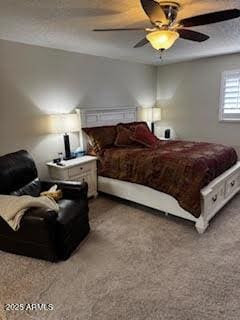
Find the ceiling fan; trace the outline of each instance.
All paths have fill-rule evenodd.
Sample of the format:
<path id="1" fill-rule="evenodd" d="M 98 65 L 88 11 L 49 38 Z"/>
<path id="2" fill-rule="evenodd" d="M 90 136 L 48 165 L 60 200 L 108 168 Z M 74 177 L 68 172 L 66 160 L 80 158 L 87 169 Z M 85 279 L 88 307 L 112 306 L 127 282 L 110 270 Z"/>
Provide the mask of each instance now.
<path id="1" fill-rule="evenodd" d="M 99 32 L 118 31 L 131 31 L 142 30 L 147 32 L 146 37 L 136 44 L 134 48 L 144 47 L 149 41 L 154 49 L 163 51 L 172 47 L 179 37 L 183 39 L 189 40 L 197 42 L 202 42 L 208 40 L 210 36 L 186 28 L 210 24 L 233 19 L 240 17 L 240 9 L 233 9 L 209 13 L 188 18 L 179 21 L 177 17 L 181 7 L 177 2 L 156 0 L 140 0 L 143 9 L 149 18 L 152 26 L 148 28 L 131 28 L 109 29 L 94 29 L 93 31 Z"/>

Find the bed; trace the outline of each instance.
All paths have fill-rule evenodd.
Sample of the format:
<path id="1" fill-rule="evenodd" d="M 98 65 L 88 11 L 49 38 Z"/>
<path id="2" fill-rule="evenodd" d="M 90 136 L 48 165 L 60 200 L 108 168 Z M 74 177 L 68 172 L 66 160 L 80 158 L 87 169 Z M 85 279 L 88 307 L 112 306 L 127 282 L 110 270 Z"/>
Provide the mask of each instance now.
<path id="1" fill-rule="evenodd" d="M 159 149 L 151 150 L 144 148 L 133 147 L 126 150 L 119 148 L 108 148 L 103 154 L 99 155 L 99 163 L 98 190 L 105 193 L 141 204 L 161 211 L 167 214 L 171 214 L 194 222 L 198 232 L 203 233 L 207 228 L 210 221 L 216 214 L 240 189 L 240 164 L 237 160 L 235 151 L 231 148 L 207 143 L 198 144 L 185 141 L 159 141 Z M 136 121 L 137 117 L 137 108 L 115 108 L 117 109 L 78 110 L 79 118 L 82 127 L 87 127 L 89 128 L 115 125 L 119 123 L 127 123 Z M 208 171 L 208 176 L 204 178 L 205 183 L 200 181 L 201 175 L 193 175 L 204 169 L 205 162 L 202 159 L 207 157 L 201 157 L 200 161 L 187 161 L 192 155 L 197 156 L 201 153 L 207 155 L 211 154 L 206 165 L 212 169 Z M 152 167 L 151 172 L 146 176 L 156 177 L 161 172 L 168 172 L 168 175 L 161 175 L 161 184 L 159 188 L 158 179 L 151 178 L 146 186 L 142 177 L 148 171 L 147 158 L 151 159 Z M 175 174 L 172 178 L 172 186 L 174 181 L 176 181 L 177 188 L 168 185 L 166 178 L 171 176 L 172 168 L 174 161 L 176 165 Z M 132 174 L 124 176 L 124 170 L 126 163 L 135 165 L 135 171 L 127 170 Z M 164 154 L 166 166 L 162 167 L 160 161 L 158 161 L 159 157 L 163 157 Z M 117 175 L 113 168 L 115 166 L 121 167 L 121 175 Z M 84 136 L 81 131 L 80 136 L 81 143 L 86 147 Z M 198 166 L 191 168 L 191 162 Z M 205 187 L 197 189 L 201 184 Z M 142 170 L 136 170 L 142 165 Z M 195 197 L 196 202 L 190 202 Z M 136 178 L 133 173 L 138 176 Z"/>

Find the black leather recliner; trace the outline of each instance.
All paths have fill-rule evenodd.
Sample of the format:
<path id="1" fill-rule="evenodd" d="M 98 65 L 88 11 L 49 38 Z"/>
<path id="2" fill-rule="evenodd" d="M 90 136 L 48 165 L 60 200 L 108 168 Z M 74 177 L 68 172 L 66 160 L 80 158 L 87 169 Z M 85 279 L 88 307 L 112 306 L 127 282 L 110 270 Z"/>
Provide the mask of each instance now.
<path id="1" fill-rule="evenodd" d="M 47 191 L 55 182 L 63 192 L 63 197 L 58 203 L 61 211 L 58 213 L 42 208 L 32 208 L 27 210 L 21 221 L 21 225 L 19 231 L 13 231 L 7 223 L 0 217 L 0 250 L 6 251 L 12 253 L 38 258 L 51 261 L 66 260 L 86 236 L 89 233 L 88 204 L 87 194 L 88 188 L 87 184 L 78 182 L 40 181 L 38 177 L 37 169 L 33 160 L 27 151 L 23 150 L 0 157 L 0 194 L 17 195 L 17 196 L 24 195 L 39 196 L 42 191 Z"/>

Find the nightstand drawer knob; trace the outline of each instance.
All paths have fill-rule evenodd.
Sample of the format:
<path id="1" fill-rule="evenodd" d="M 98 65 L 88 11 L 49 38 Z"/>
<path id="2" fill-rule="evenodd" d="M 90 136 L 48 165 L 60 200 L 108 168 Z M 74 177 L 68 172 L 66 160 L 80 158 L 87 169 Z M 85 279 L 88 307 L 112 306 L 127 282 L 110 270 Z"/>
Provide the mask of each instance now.
<path id="1" fill-rule="evenodd" d="M 235 180 L 234 179 L 231 183 L 231 185 L 233 188 L 235 184 Z"/>
<path id="2" fill-rule="evenodd" d="M 218 195 L 216 194 L 213 198 L 212 196 L 212 201 L 215 202 L 217 201 Z"/>

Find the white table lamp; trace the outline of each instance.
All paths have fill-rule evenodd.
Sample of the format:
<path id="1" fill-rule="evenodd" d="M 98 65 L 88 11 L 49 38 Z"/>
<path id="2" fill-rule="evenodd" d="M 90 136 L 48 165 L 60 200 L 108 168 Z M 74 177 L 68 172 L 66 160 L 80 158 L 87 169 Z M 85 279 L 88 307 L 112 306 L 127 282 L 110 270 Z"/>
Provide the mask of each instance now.
<path id="1" fill-rule="evenodd" d="M 153 134 L 154 132 L 154 123 L 161 120 L 161 108 L 153 107 L 155 108 L 143 108 L 142 111 L 143 115 L 143 119 L 148 122 L 151 122 L 151 129 Z"/>
<path id="2" fill-rule="evenodd" d="M 71 154 L 70 144 L 69 137 L 69 133 L 78 132 L 79 130 L 79 120 L 77 114 L 53 114 L 55 115 L 50 115 L 48 119 L 49 123 L 49 133 L 64 133 L 65 156 L 64 160 L 69 160 L 73 158 L 74 158 Z"/>

